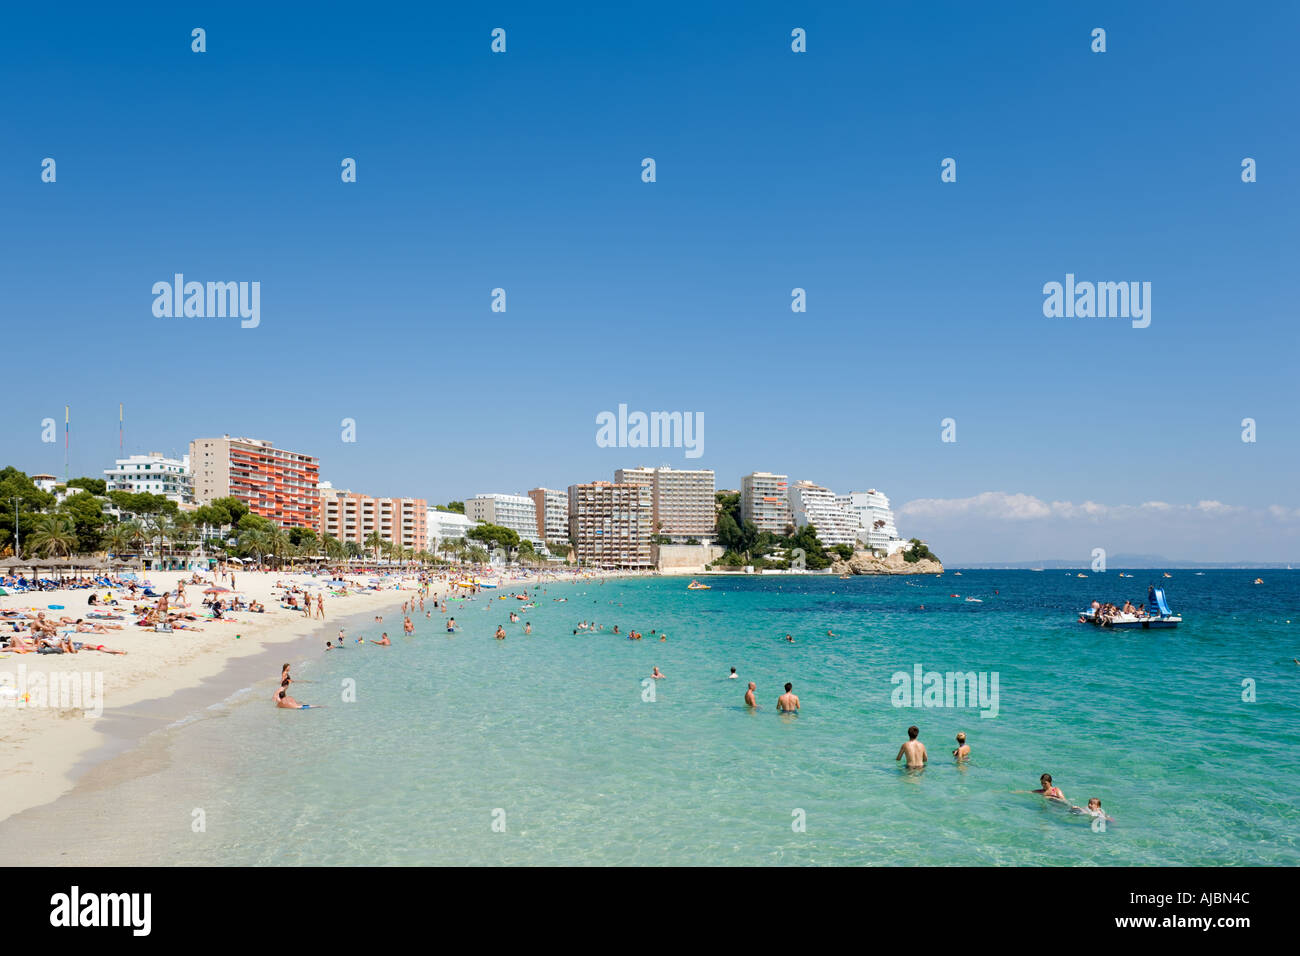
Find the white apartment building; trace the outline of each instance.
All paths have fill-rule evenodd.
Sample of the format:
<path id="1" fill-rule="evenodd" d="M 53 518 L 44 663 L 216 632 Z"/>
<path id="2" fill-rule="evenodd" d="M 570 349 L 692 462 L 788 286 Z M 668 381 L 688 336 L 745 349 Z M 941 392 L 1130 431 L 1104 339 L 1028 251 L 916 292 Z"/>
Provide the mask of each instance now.
<path id="1" fill-rule="evenodd" d="M 441 542 L 448 539 L 466 538 L 469 531 L 480 522 L 459 513 L 428 508 L 426 515 L 426 524 L 429 550 L 436 553 Z"/>
<path id="2" fill-rule="evenodd" d="M 753 472 L 741 478 L 741 502 L 742 520 L 752 522 L 760 532 L 766 531 L 776 534 L 783 534 L 787 525 L 794 524 L 790 508 L 788 476 L 764 472 Z"/>
<path id="3" fill-rule="evenodd" d="M 476 521 L 497 525 L 514 530 L 522 540 L 528 540 L 536 544 L 542 540 L 536 520 L 536 507 L 533 499 L 525 495 L 499 494 L 482 494 L 465 501 L 465 515 Z"/>
<path id="4" fill-rule="evenodd" d="M 854 544 L 857 538 L 857 518 L 839 504 L 833 492 L 810 481 L 798 481 L 789 488 L 789 506 L 795 525 L 801 528 L 810 524 L 814 526 L 818 540 L 824 545 Z"/>
<path id="5" fill-rule="evenodd" d="M 667 467 L 641 467 L 630 469 L 618 469 L 615 474 L 615 484 L 636 484 L 651 489 L 652 525 L 656 534 L 667 536 L 675 542 L 696 538 L 703 542 L 715 536 L 716 524 L 715 474 L 712 470 L 677 470 Z"/>
<path id="6" fill-rule="evenodd" d="M 866 548 L 887 556 L 905 548 L 907 543 L 899 538 L 889 500 L 884 494 L 873 489 L 866 492 L 856 492 L 836 497 L 840 505 L 854 515 L 857 522 L 857 538 Z"/>
<path id="7" fill-rule="evenodd" d="M 186 455 L 179 459 L 165 457 L 161 452 L 151 452 L 145 455 L 134 455 L 116 460 L 113 468 L 105 470 L 106 490 L 161 495 L 181 505 L 195 505 L 194 478 L 190 468 L 190 457 Z"/>

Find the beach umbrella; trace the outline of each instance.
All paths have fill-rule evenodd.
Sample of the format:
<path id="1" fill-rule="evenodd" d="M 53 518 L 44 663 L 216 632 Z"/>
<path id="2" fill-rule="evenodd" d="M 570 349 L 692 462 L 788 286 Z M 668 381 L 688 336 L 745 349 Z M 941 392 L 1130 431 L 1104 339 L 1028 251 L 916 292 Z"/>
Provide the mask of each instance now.
<path id="1" fill-rule="evenodd" d="M 208 588 L 203 591 L 204 594 L 223 593 L 231 593 L 229 588 L 214 586 Z"/>

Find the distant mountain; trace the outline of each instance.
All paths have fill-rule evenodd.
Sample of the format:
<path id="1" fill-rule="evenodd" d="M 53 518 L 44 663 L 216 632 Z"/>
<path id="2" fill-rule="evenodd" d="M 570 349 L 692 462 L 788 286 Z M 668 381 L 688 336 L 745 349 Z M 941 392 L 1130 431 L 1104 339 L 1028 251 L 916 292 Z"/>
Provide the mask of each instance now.
<path id="1" fill-rule="evenodd" d="M 1106 564 L 1108 571 L 1147 569 L 1167 570 L 1182 569 L 1283 569 L 1298 562 L 1201 562 L 1182 559 L 1171 559 L 1158 555 L 1117 554 L 1107 557 Z M 965 563 L 953 566 L 952 570 L 959 568 L 982 569 L 1040 569 L 1090 571 L 1091 562 L 1078 559 L 1046 559 L 1035 561 L 1009 562 Z"/>

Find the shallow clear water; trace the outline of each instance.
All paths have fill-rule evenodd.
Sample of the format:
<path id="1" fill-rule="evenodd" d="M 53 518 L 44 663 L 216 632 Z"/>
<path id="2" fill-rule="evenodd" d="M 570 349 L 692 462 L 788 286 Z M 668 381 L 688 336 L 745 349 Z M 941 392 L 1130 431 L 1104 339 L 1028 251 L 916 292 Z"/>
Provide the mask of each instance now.
<path id="1" fill-rule="evenodd" d="M 449 638 L 436 618 L 390 648 L 352 646 L 301 663 L 295 697 L 327 707 L 300 713 L 273 710 L 271 680 L 172 734 L 166 766 L 117 790 L 117 843 L 101 861 L 197 864 L 1003 864 L 1116 865 L 1300 863 L 1300 762 L 1294 740 L 1300 700 L 1300 573 L 1179 571 L 1163 583 L 1186 624 L 1171 632 L 1099 632 L 1074 620 L 1089 599 L 1144 598 L 1149 572 L 1074 578 L 1074 572 L 971 571 L 939 578 L 714 578 L 712 591 L 687 592 L 682 578 L 550 586 L 529 612 L 533 635 L 507 623 L 507 641 L 490 638 L 518 601 L 487 596 L 451 608 L 464 630 Z M 923 670 L 997 673 L 997 716 L 983 719 L 977 707 L 896 708 L 892 674 Z M 1081 818 L 1014 790 L 1032 790 L 1045 770 L 1074 804 L 1097 795 L 1116 822 L 1098 834 Z M 899 770 L 893 759 L 911 723 L 918 724 L 932 762 L 921 774 Z M 777 716 L 774 702 L 788 679 L 803 701 L 800 717 Z M 959 768 L 949 756 L 958 730 L 968 733 L 974 759 Z M 741 706 L 747 679 L 758 682 L 759 713 Z M 643 682 L 655 664 L 666 674 L 649 701 Z M 607 626 L 602 634 L 571 633 L 583 618 Z M 613 624 L 646 634 L 639 643 L 608 633 Z M 206 815 L 206 833 L 190 832 L 194 807 Z M 339 699 L 347 680 L 356 681 L 356 703 Z M 1246 678 L 1256 681 L 1256 702 L 1241 700 Z"/>

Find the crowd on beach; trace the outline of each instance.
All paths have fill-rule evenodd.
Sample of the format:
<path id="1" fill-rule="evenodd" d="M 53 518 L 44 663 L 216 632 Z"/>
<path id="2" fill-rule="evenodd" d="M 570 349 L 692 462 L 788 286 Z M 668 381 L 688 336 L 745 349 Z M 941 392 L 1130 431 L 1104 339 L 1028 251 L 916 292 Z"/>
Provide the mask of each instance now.
<path id="1" fill-rule="evenodd" d="M 61 604 L 0 609 L 0 654 L 73 654 L 88 650 L 123 655 L 126 651 L 74 637 L 81 634 L 104 635 L 136 628 L 158 633 L 199 632 L 214 624 L 237 624 L 268 612 L 264 603 L 239 593 L 235 567 L 220 563 L 207 572 L 193 571 L 177 579 L 174 587 L 158 589 L 148 580 L 133 572 L 69 577 L 57 580 L 19 575 L 0 578 L 0 593 L 10 597 L 65 592 Z M 281 608 L 324 619 L 325 612 L 324 587 L 333 595 L 382 590 L 396 586 L 389 571 L 364 583 L 344 580 L 336 576 L 322 584 L 317 578 L 306 583 L 277 580 L 273 587 Z M 71 610 L 72 601 L 81 602 L 83 593 L 85 609 Z M 201 594 L 192 601 L 189 594 L 201 590 Z M 309 592 L 309 586 L 319 589 L 314 595 Z"/>

